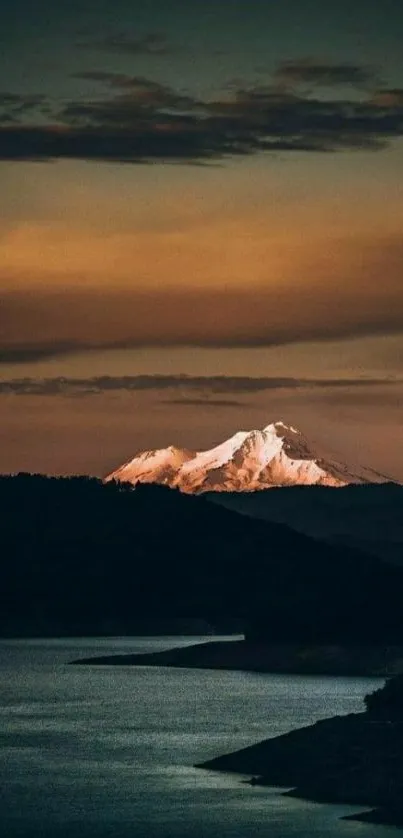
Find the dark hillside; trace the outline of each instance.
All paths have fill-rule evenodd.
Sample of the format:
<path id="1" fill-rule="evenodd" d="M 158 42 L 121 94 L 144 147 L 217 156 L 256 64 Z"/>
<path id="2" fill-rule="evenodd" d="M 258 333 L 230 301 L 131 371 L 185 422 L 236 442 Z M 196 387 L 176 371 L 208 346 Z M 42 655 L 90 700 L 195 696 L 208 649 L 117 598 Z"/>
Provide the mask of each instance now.
<path id="1" fill-rule="evenodd" d="M 0 630 L 3 635 L 63 633 L 136 633 L 138 626 L 176 619 L 200 618 L 216 626 L 236 618 L 251 638 L 259 637 L 273 641 L 394 643 L 403 640 L 401 605 L 403 594 L 403 571 L 344 549 L 330 547 L 279 525 L 250 519 L 214 505 L 203 498 L 183 495 L 176 491 L 156 486 L 129 487 L 82 478 L 60 479 L 23 475 L 0 478 L 0 497 L 2 526 Z"/>

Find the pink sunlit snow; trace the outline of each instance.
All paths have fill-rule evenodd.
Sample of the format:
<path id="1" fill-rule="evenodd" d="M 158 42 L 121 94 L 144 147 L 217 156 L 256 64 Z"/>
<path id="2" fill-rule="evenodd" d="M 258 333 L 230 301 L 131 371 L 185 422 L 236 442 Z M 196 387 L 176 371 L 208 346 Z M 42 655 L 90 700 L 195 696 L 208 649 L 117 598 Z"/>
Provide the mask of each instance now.
<path id="1" fill-rule="evenodd" d="M 164 484 L 188 493 L 200 493 L 209 491 L 230 492 L 252 491 L 281 486 L 306 485 L 318 485 L 332 487 L 340 487 L 350 484 L 386 482 L 388 478 L 369 469 L 357 468 L 351 469 L 346 465 L 318 457 L 310 447 L 306 438 L 295 428 L 278 420 L 261 430 L 239 431 L 227 440 L 210 450 L 194 452 L 169 446 L 165 449 L 142 452 L 108 476 L 105 481 L 116 480 L 120 482 Z"/>

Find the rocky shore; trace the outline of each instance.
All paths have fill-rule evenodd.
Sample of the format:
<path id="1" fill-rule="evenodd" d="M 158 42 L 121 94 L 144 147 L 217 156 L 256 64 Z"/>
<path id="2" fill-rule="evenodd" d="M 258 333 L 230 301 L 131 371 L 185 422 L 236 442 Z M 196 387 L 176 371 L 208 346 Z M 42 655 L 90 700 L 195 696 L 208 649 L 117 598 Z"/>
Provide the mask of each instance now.
<path id="1" fill-rule="evenodd" d="M 253 775 L 251 783 L 292 788 L 286 794 L 319 802 L 357 805 L 372 809 L 348 818 L 403 827 L 403 679 L 400 677 L 387 682 L 386 686 L 366 699 L 367 711 L 319 721 L 315 724 L 206 762 L 196 767 L 213 770 L 236 772 Z"/>

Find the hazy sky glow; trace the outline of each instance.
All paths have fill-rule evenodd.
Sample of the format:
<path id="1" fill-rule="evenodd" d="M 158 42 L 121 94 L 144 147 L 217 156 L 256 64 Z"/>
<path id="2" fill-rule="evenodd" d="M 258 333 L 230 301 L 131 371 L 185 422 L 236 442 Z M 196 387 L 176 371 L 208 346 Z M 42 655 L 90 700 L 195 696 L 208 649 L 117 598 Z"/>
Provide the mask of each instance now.
<path id="1" fill-rule="evenodd" d="M 399 0 L 321 3 L 317 0 L 229 0 L 218 2 L 91 0 L 61 4 L 17 0 L 2 12 L 0 39 L 0 287 L 0 409 L 3 419 L 0 470 L 105 471 L 141 447 L 174 442 L 202 447 L 241 427 L 267 423 L 281 414 L 342 456 L 356 456 L 403 479 L 403 461 L 396 458 L 396 446 L 403 451 L 403 425 L 399 408 L 403 391 L 403 193 L 403 10 Z M 112 389 L 105 379 L 157 374 L 174 377 L 169 387 Z M 239 377 L 289 378 L 288 386 L 242 391 L 230 381 Z M 98 380 L 95 389 L 42 386 L 41 378 Z M 182 375 L 214 377 L 200 388 L 176 380 Z M 217 394 L 214 376 L 228 376 L 228 388 Z M 325 388 L 312 384 L 326 378 Z"/>

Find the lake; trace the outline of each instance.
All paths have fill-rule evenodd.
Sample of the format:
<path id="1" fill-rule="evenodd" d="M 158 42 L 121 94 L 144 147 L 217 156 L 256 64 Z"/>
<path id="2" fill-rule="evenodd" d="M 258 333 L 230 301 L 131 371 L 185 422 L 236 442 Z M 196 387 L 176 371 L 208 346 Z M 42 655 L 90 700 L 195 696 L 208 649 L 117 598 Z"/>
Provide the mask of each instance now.
<path id="1" fill-rule="evenodd" d="M 149 652 L 213 638 L 157 638 L 37 639 L 0 641 L 1 694 L 0 699 L 0 822 L 5 838 L 226 838 L 312 838 L 386 838 L 397 834 L 396 829 L 338 820 L 342 815 L 363 809 L 310 803 L 282 796 L 280 790 L 243 784 L 241 776 L 194 769 L 193 764 L 330 716 L 361 710 L 364 695 L 382 683 L 384 679 L 277 675 L 144 667 L 69 667 L 68 662 L 79 657 L 113 653 Z"/>

